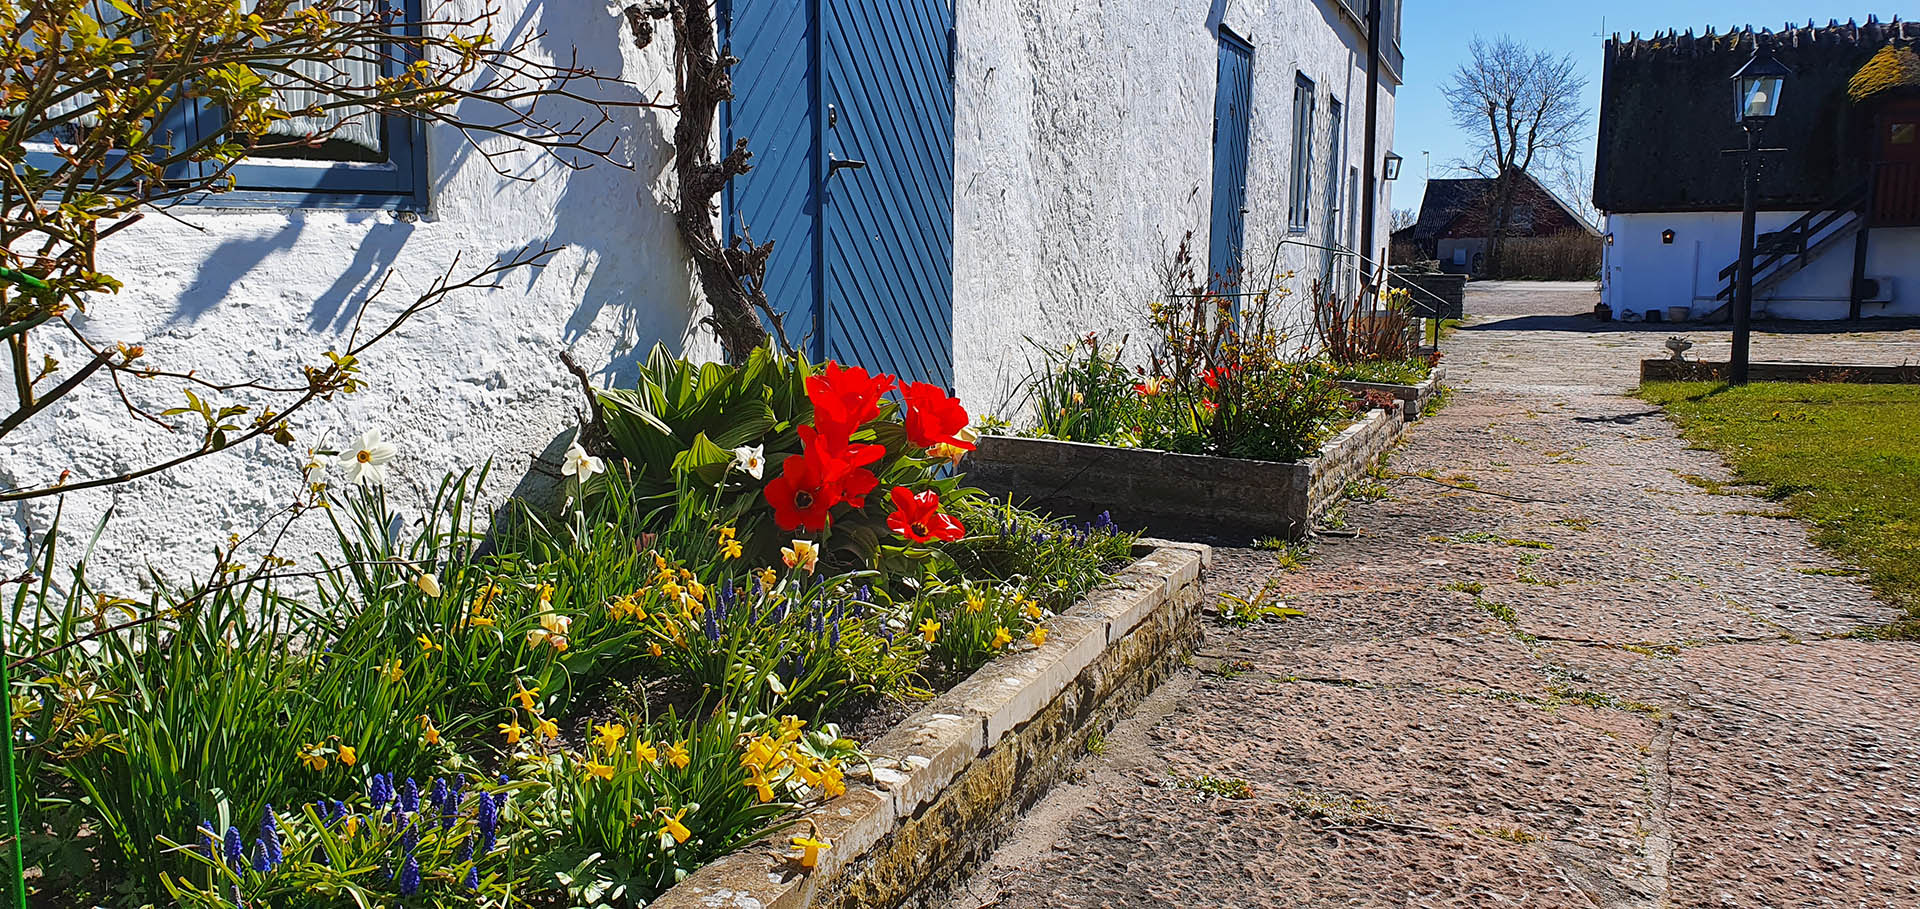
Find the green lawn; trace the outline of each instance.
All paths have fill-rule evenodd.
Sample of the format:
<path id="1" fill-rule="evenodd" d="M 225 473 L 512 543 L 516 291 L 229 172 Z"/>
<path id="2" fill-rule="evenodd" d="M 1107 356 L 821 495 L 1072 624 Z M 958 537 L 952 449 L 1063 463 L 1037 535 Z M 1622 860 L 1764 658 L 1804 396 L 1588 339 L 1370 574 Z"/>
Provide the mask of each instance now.
<path id="1" fill-rule="evenodd" d="M 1897 631 L 1907 636 L 1920 632 L 1920 386 L 1777 383 L 1757 383 L 1737 390 L 1716 382 L 1653 382 L 1637 392 L 1645 400 L 1665 407 L 1692 443 L 1721 453 L 1742 481 L 1757 484 L 1814 527 L 1814 539 L 1842 559 L 1865 570 L 1876 592 L 1914 617 Z"/>

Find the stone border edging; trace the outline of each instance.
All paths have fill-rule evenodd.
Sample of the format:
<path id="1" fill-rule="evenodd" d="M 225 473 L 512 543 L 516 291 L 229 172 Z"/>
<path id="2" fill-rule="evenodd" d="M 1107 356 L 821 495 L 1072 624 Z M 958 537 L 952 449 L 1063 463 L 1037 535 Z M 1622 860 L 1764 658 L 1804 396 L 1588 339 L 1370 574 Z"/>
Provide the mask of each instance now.
<path id="1" fill-rule="evenodd" d="M 1867 384 L 1920 384 L 1920 365 L 1904 365 L 1900 366 L 1798 362 L 1750 362 L 1749 379 L 1756 381 L 1776 381 L 1799 382 L 1816 381 Z M 1641 360 L 1640 377 L 1642 382 L 1655 381 L 1723 380 L 1729 375 L 1730 364 L 1723 361 L 1675 361 L 1669 358 L 1654 358 Z"/>
<path id="2" fill-rule="evenodd" d="M 996 846 L 1017 815 L 1049 788 L 1093 728 L 1103 728 L 1156 685 L 1197 638 L 1202 575 L 1212 562 L 1209 546 L 1142 540 L 1144 554 L 1110 581 L 1050 621 L 1047 645 L 996 658 L 869 745 L 873 770 L 845 794 L 804 813 L 795 825 L 704 866 L 649 904 L 654 909 L 814 909 L 899 906 L 943 890 Z M 806 830 L 810 819 L 833 845 L 807 873 L 790 858 L 789 836 Z"/>
<path id="3" fill-rule="evenodd" d="M 1406 408 L 1406 418 L 1409 422 L 1419 420 L 1429 401 L 1440 393 L 1445 374 L 1443 367 L 1436 365 L 1431 368 L 1427 378 L 1416 384 L 1381 383 L 1352 380 L 1339 380 L 1340 385 L 1354 392 L 1377 391 L 1396 397 L 1404 403 Z"/>
<path id="4" fill-rule="evenodd" d="M 1271 462 L 1008 436 L 984 436 L 962 466 L 968 483 L 990 491 L 1025 499 L 1042 510 L 1095 514 L 1106 510 L 1125 522 L 1172 521 L 1301 538 L 1340 496 L 1347 484 L 1399 438 L 1405 427 L 1405 402 L 1396 401 L 1391 408 L 1373 410 L 1322 445 L 1316 457 L 1294 462 Z"/>

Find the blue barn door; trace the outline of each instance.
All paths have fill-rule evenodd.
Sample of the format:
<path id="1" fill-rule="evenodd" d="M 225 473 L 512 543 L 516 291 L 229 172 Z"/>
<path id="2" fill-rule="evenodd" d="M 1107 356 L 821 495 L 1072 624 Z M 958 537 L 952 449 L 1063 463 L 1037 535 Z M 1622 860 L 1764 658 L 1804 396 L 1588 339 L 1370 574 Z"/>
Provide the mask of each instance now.
<path id="1" fill-rule="evenodd" d="M 953 104 L 951 4 L 945 0 L 732 0 L 725 10 L 724 39 L 741 62 L 734 71 L 735 98 L 725 111 L 724 140 L 747 137 L 755 170 L 733 181 L 722 202 L 729 232 L 746 223 L 756 241 L 776 240 L 765 283 L 770 297 L 786 315 L 789 333 L 813 354 L 947 387 L 952 384 Z"/>
<path id="2" fill-rule="evenodd" d="M 1212 274 L 1211 287 L 1217 291 L 1231 291 L 1241 283 L 1252 100 L 1253 46 L 1222 26 L 1219 35 L 1219 50 L 1213 146 L 1213 190 L 1211 208 L 1209 268 Z"/>

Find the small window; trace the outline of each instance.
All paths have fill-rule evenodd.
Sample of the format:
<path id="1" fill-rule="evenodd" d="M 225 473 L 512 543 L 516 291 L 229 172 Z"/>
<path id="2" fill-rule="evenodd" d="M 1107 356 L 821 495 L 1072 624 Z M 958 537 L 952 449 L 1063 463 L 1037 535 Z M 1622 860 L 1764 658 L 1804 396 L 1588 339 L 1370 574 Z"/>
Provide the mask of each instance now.
<path id="1" fill-rule="evenodd" d="M 278 205 L 328 207 L 390 207 L 424 202 L 424 146 L 422 125 L 412 117 L 396 114 L 369 115 L 363 108 L 334 104 L 324 85 L 337 79 L 363 85 L 383 76 L 399 76 L 410 52 L 397 42 L 368 57 L 320 61 L 280 61 L 310 86 L 281 91 L 275 103 L 279 108 L 297 114 L 275 123 L 260 141 L 260 147 L 229 170 L 235 192 L 198 196 L 189 201 L 218 205 Z M 188 148 L 210 136 L 225 123 L 222 111 L 207 104 L 194 109 L 183 104 L 170 112 L 160 125 L 171 148 Z M 395 28 L 408 28 L 420 19 L 419 0 L 354 0 L 340 4 L 340 10 L 356 10 L 360 16 L 396 22 Z M 52 169 L 58 162 L 35 160 L 54 154 L 53 141 L 73 141 L 75 133 L 91 125 L 91 118 L 82 115 L 42 142 L 29 142 L 29 163 Z M 204 177 L 214 165 L 184 164 L 169 169 L 168 177 L 189 180 Z M 242 0 L 242 8 L 251 11 L 258 0 Z"/>
<path id="2" fill-rule="evenodd" d="M 1291 231 L 1302 232 L 1309 228 L 1313 196 L 1311 180 L 1313 165 L 1313 133 L 1315 113 L 1315 83 L 1302 73 L 1297 73 L 1294 106 L 1292 157 L 1290 172 L 1289 212 L 1288 223 Z"/>
<path id="3" fill-rule="evenodd" d="M 1920 137 L 1920 125 L 1912 122 L 1898 122 L 1891 125 L 1889 140 L 1890 145 L 1907 145 L 1914 144 Z"/>

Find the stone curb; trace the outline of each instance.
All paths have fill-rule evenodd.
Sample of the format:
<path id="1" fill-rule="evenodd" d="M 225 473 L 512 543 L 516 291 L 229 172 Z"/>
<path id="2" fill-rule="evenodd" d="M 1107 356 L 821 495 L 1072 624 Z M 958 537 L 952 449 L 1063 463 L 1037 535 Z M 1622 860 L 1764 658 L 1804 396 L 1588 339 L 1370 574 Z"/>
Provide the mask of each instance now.
<path id="1" fill-rule="evenodd" d="M 1093 514 L 1105 510 L 1126 523 L 1160 522 L 1233 528 L 1235 532 L 1272 533 L 1296 540 L 1309 534 L 1313 522 L 1343 494 L 1345 486 L 1397 440 L 1405 428 L 1407 403 L 1396 400 L 1390 408 L 1372 410 L 1320 447 L 1317 456 L 1296 462 L 1271 462 L 1008 436 L 984 436 L 963 465 L 968 483 L 996 494 L 1012 495 L 1041 510 Z"/>
<path id="2" fill-rule="evenodd" d="M 999 786 L 993 778 L 967 789 L 987 791 L 985 804 L 978 792 L 958 792 L 957 780 L 970 779 L 990 763 L 1023 762 L 1030 756 L 1009 751 L 1036 747 L 1015 734 L 1046 710 L 1081 719 L 1071 731 L 1083 737 L 1097 708 L 1112 707 L 1123 680 L 1112 677 L 1148 670 L 1194 636 L 1199 587 L 1212 555 L 1208 546 L 1143 541 L 1136 561 L 1070 609 L 1048 621 L 1047 644 L 998 657 L 867 746 L 872 770 L 848 774 L 861 780 L 844 795 L 804 813 L 796 825 L 706 865 L 649 904 L 656 909 L 792 909 L 838 904 L 896 906 L 932 881 L 961 871 L 925 856 L 914 842 L 927 836 L 965 837 L 964 825 L 948 815 L 1016 812 L 1037 795 L 1031 786 Z M 807 830 L 809 820 L 832 845 L 808 873 L 791 859 L 788 837 Z M 1151 618 L 1174 632 L 1148 642 L 1144 654 L 1135 634 Z M 957 799 L 975 800 L 937 815 L 932 810 Z M 955 864 L 985 851 L 964 849 Z M 1079 703 L 1087 691 L 1095 703 Z"/>

